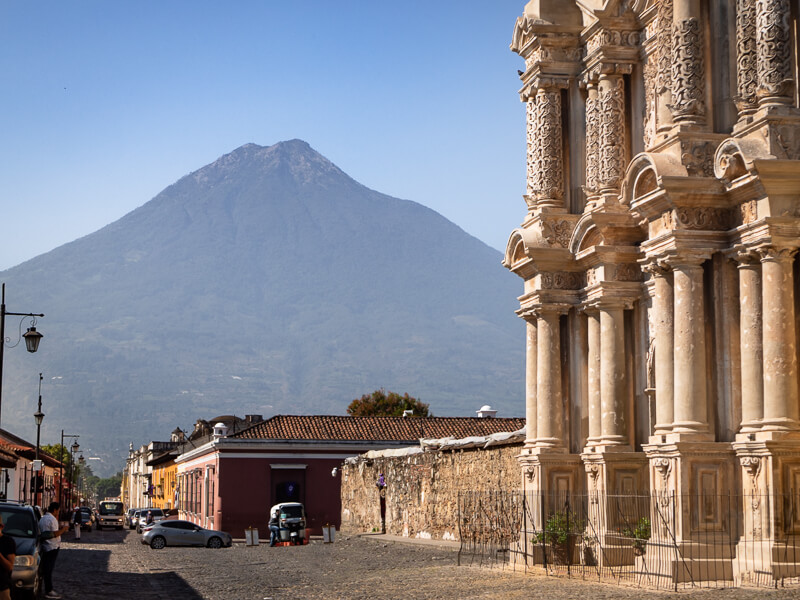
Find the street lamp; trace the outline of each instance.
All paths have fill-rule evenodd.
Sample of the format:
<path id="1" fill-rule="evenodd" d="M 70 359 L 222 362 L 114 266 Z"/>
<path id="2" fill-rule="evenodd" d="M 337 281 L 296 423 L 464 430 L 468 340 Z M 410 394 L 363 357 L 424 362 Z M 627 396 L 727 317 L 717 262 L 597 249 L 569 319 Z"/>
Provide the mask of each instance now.
<path id="1" fill-rule="evenodd" d="M 43 419 L 45 415 L 42 412 L 42 398 L 41 394 L 42 376 L 40 372 L 39 382 L 38 411 L 33 415 L 37 426 L 36 449 L 35 460 L 39 469 L 36 473 L 35 477 L 34 500 L 35 505 L 40 506 L 39 497 L 41 476 L 42 474 L 42 465 L 40 461 L 40 430 Z"/>
<path id="2" fill-rule="evenodd" d="M 62 500 L 63 480 L 63 451 L 67 449 L 64 446 L 64 438 L 79 438 L 81 435 L 64 434 L 64 430 L 62 428 L 61 433 L 61 454 L 60 459 L 61 463 L 59 469 L 59 488 L 58 501 L 60 505 Z M 77 446 L 77 439 L 75 443 Z"/>
<path id="3" fill-rule="evenodd" d="M 22 313 L 10 312 L 6 311 L 5 302 L 5 282 L 2 285 L 2 295 L 0 299 L 0 410 L 2 407 L 2 389 L 3 369 L 4 349 L 6 344 L 5 331 L 5 316 L 19 316 L 23 317 L 20 322 L 20 337 L 15 344 L 8 346 L 12 348 L 19 344 L 20 339 L 24 338 L 27 351 L 34 354 L 38 349 L 39 343 L 43 335 L 36 331 L 36 317 L 44 317 L 44 314 Z M 22 323 L 25 317 L 31 317 L 31 325 L 25 334 L 21 333 Z"/>

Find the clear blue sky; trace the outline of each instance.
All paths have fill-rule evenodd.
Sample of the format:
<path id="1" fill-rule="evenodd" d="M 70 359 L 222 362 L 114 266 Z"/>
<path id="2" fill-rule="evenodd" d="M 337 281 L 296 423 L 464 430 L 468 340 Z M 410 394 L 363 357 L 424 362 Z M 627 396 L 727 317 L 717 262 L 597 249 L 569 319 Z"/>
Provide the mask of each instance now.
<path id="1" fill-rule="evenodd" d="M 243 144 L 265 145 L 300 137 L 362 184 L 393 196 L 414 200 L 434 209 L 486 243 L 502 251 L 510 233 L 524 218 L 525 138 L 524 109 L 517 96 L 522 59 L 508 50 L 515 20 L 522 12 L 525 0 L 409 0 L 401 2 L 366 0 L 237 0 L 233 1 L 177 0 L 0 0 L 0 189 L 2 193 L 0 269 L 4 269 L 94 231 L 142 205 L 171 183 Z M 33 241 L 25 241 L 32 227 L 37 233 Z"/>

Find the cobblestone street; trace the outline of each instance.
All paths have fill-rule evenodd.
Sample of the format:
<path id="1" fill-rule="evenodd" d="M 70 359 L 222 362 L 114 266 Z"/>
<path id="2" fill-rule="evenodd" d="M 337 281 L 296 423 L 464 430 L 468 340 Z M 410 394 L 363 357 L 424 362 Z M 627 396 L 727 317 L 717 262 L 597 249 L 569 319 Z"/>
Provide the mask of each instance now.
<path id="1" fill-rule="evenodd" d="M 323 544 L 321 540 L 314 540 L 307 546 L 269 548 L 265 543 L 255 548 L 236 542 L 232 548 L 216 550 L 201 548 L 169 548 L 154 550 L 141 544 L 139 534 L 127 531 L 85 532 L 79 543 L 66 536 L 54 575 L 55 588 L 68 600 L 152 600 L 165 598 L 222 600 L 353 599 L 449 599 L 491 598 L 518 599 L 623 598 L 652 600 L 674 598 L 741 600 L 800 598 L 800 590 L 739 589 L 665 593 L 598 583 L 456 565 L 457 555 L 455 549 L 410 543 L 399 543 L 379 536 L 337 537 L 335 544 Z"/>

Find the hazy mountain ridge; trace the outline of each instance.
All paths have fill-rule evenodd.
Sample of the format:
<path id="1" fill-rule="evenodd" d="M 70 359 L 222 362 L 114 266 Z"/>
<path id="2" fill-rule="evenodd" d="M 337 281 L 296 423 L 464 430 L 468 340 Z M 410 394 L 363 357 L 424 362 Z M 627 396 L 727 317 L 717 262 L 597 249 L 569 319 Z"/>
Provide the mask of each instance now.
<path id="1" fill-rule="evenodd" d="M 523 414 L 524 327 L 513 313 L 521 285 L 500 266 L 501 255 L 425 206 L 381 194 L 362 186 L 299 139 L 264 147 L 249 143 L 177 181 L 144 205 L 98 231 L 6 271 L 8 310 L 46 312 L 38 327 L 46 336 L 38 355 L 8 351 L 2 424 L 31 428 L 39 370 L 52 377 L 43 391 L 46 417 L 43 432 L 85 426 L 75 407 L 89 408 L 100 423 L 86 437 L 98 439 L 96 453 L 105 455 L 166 434 L 177 426 L 188 427 L 197 418 L 226 413 L 343 413 L 350 399 L 382 386 L 421 397 L 437 415 L 471 415 L 483 403 L 491 403 L 505 416 Z"/>

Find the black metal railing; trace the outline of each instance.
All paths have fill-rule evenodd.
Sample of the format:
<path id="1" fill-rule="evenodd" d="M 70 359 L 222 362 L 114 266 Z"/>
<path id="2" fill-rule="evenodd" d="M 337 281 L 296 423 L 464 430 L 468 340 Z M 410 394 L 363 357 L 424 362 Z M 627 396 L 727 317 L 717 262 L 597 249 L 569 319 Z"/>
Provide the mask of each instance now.
<path id="1" fill-rule="evenodd" d="M 458 499 L 460 547 L 458 564 L 523 568 L 540 568 L 551 574 L 609 580 L 656 588 L 677 589 L 690 587 L 781 586 L 800 585 L 800 493 L 727 495 L 706 493 L 680 495 L 670 492 L 623 494 L 556 492 L 461 492 Z"/>

